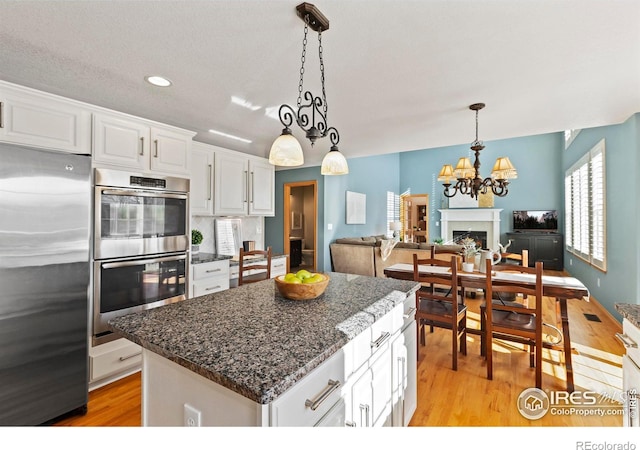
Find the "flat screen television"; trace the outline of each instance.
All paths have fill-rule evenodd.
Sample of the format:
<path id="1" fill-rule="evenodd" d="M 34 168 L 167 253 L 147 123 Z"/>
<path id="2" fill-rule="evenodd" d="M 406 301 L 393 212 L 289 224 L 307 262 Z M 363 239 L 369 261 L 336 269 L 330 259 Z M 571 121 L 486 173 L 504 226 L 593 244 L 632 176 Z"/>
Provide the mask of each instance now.
<path id="1" fill-rule="evenodd" d="M 558 232 L 557 210 L 513 210 L 513 231 L 535 231 Z"/>

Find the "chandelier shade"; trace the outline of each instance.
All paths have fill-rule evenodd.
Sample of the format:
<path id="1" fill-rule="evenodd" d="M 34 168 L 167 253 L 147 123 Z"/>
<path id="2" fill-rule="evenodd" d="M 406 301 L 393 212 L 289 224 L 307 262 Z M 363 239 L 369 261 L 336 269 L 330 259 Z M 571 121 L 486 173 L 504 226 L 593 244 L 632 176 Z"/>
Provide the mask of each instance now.
<path id="1" fill-rule="evenodd" d="M 344 175 L 349 173 L 348 165 L 345 157 L 341 154 L 335 145 L 324 157 L 322 162 L 321 171 L 321 175 Z"/>
<path id="2" fill-rule="evenodd" d="M 336 128 L 328 126 L 328 108 L 326 95 L 322 40 L 322 32 L 329 28 L 329 21 L 314 5 L 307 3 L 301 3 L 296 7 L 297 15 L 305 22 L 299 84 L 296 109 L 286 104 L 281 105 L 279 109 L 279 119 L 285 128 L 282 133 L 273 143 L 269 155 L 269 162 L 274 165 L 285 166 L 299 166 L 305 162 L 301 145 L 291 134 L 290 126 L 295 122 L 304 132 L 312 147 L 319 140 L 328 136 L 331 143 L 331 149 L 325 156 L 322 163 L 321 171 L 322 175 L 340 175 L 349 173 L 346 158 L 338 151 L 339 134 Z M 304 91 L 304 82 L 307 36 L 309 28 L 317 32 L 319 45 L 318 49 L 320 65 L 322 96 L 315 96 L 309 91 Z"/>
<path id="3" fill-rule="evenodd" d="M 290 129 L 285 128 L 280 136 L 276 139 L 272 145 L 269 156 L 269 161 L 272 165 L 293 167 L 304 164 L 304 156 L 300 142 L 292 135 Z"/>
<path id="4" fill-rule="evenodd" d="M 475 103 L 468 107 L 476 113 L 476 136 L 470 147 L 476 156 L 473 165 L 469 157 L 460 157 L 454 170 L 450 164 L 444 164 L 438 176 L 438 181 L 443 182 L 445 196 L 449 198 L 459 193 L 477 199 L 480 194 L 492 193 L 497 196 L 502 197 L 507 195 L 509 180 L 517 178 L 517 172 L 508 157 L 499 157 L 494 164 L 490 177 L 482 179 L 479 172 L 480 165 L 479 156 L 484 147 L 483 142 L 478 139 L 478 111 L 485 107 L 485 103 Z"/>

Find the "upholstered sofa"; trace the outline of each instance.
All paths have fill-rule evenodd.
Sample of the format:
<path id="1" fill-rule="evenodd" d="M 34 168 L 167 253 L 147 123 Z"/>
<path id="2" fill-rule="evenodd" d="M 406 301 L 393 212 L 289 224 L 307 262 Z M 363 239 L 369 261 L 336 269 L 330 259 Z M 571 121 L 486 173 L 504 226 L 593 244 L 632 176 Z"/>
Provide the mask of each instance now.
<path id="1" fill-rule="evenodd" d="M 356 274 L 369 276 L 384 277 L 384 269 L 396 263 L 413 264 L 413 253 L 418 254 L 419 258 L 428 258 L 431 254 L 432 243 L 409 243 L 397 242 L 385 259 L 383 255 L 383 241 L 387 239 L 384 235 L 336 239 L 330 246 L 330 250 L 332 270 L 336 272 Z M 458 251 L 463 248 L 458 245 L 441 245 L 440 248 L 452 249 Z M 451 258 L 451 254 L 443 257 Z"/>

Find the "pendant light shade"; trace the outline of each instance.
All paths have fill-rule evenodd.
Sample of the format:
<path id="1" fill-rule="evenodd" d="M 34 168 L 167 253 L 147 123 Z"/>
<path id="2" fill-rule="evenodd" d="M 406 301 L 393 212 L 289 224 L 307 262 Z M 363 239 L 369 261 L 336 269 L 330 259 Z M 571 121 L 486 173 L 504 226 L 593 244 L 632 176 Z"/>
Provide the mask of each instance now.
<path id="1" fill-rule="evenodd" d="M 321 168 L 321 175 L 343 175 L 349 173 L 348 166 L 347 162 L 344 156 L 338 150 L 337 146 L 332 146 L 330 151 L 326 154 L 323 160 Z"/>
<path id="2" fill-rule="evenodd" d="M 491 177 L 495 179 L 517 179 L 517 172 L 508 157 L 499 157 L 496 161 L 492 171 Z"/>
<path id="3" fill-rule="evenodd" d="M 269 156 L 269 163 L 273 165 L 282 166 L 299 166 L 304 164 L 304 157 L 301 145 L 297 139 L 293 136 L 288 128 L 285 128 L 280 136 L 273 142 Z"/>

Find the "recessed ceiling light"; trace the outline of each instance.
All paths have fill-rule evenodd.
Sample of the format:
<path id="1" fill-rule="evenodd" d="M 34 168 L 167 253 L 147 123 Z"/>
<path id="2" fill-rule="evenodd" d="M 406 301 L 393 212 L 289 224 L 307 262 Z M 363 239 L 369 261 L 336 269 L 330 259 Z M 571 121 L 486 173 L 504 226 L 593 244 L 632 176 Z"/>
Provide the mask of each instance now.
<path id="1" fill-rule="evenodd" d="M 257 106 L 246 100 L 240 97 L 235 96 L 231 96 L 231 99 L 232 103 L 251 110 L 251 111 L 255 111 L 261 108 L 260 106 Z"/>
<path id="2" fill-rule="evenodd" d="M 168 79 L 161 76 L 146 76 L 145 79 L 147 82 L 153 85 L 161 87 L 167 87 L 172 85 L 172 82 Z"/>
<path id="3" fill-rule="evenodd" d="M 217 135 L 236 140 L 240 141 L 244 143 L 251 143 L 252 141 L 248 139 L 242 138 L 237 136 L 222 132 L 216 130 L 210 129 L 209 132 Z"/>

